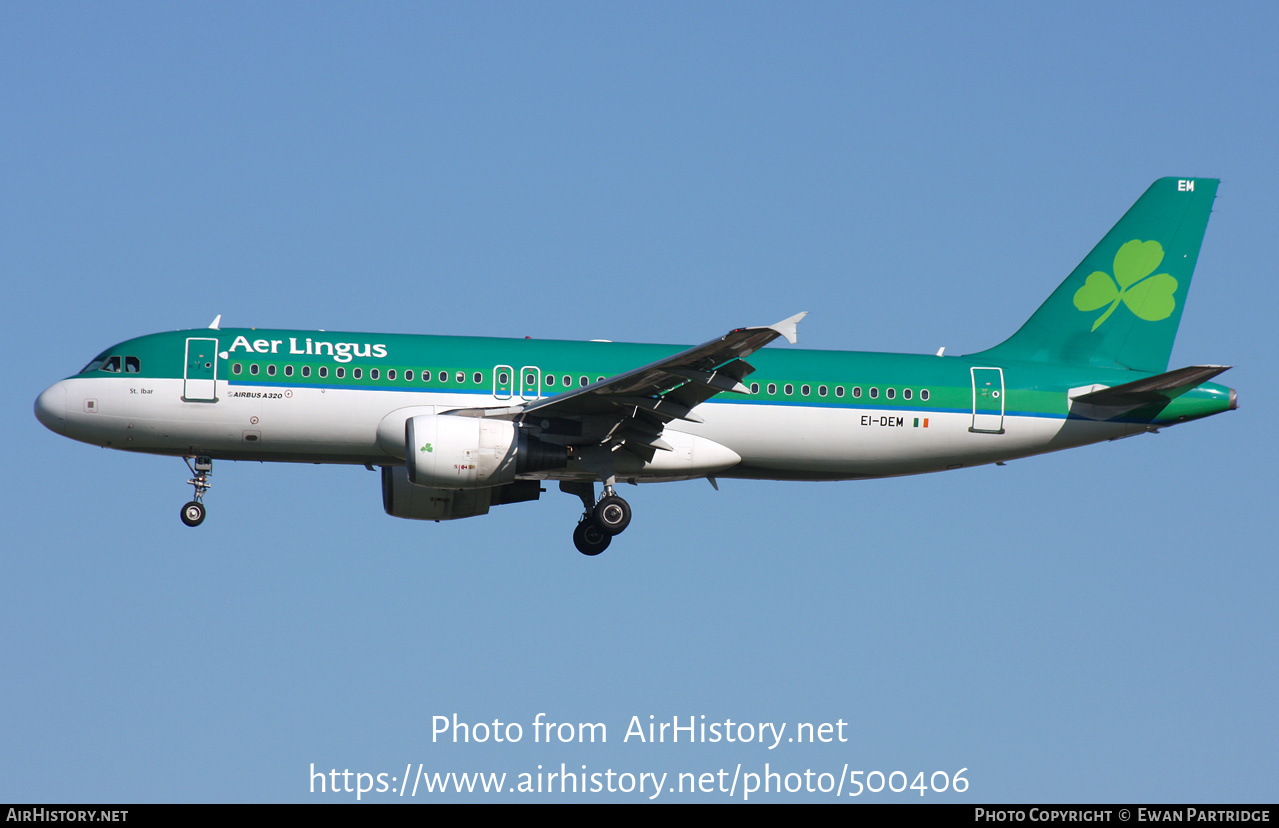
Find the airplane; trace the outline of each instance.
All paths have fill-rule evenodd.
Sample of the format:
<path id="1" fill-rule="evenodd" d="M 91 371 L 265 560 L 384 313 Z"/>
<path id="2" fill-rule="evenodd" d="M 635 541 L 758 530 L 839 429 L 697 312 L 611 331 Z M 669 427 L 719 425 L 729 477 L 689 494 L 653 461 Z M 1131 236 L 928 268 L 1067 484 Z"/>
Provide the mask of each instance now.
<path id="1" fill-rule="evenodd" d="M 208 328 L 145 335 L 109 347 L 77 373 L 50 386 L 35 401 L 35 417 L 53 432 L 96 446 L 184 458 L 195 495 L 180 511 L 186 526 L 202 524 L 213 459 L 356 464 L 381 471 L 383 509 L 393 517 L 440 521 L 485 515 L 494 506 L 537 500 L 552 479 L 584 505 L 572 538 L 580 553 L 596 556 L 629 526 L 632 511 L 616 484 L 723 478 L 826 481 L 875 478 L 959 469 L 1131 436 L 1237 408 L 1236 390 L 1209 381 L 1230 366 L 1198 365 L 1168 371 L 1170 354 L 1219 181 L 1200 178 L 1163 178 L 1154 183 L 1014 335 L 990 349 L 961 357 L 763 348 L 778 337 L 794 343 L 802 312 L 769 326 L 738 328 L 696 347 L 628 343 L 221 328 L 219 315 Z"/>

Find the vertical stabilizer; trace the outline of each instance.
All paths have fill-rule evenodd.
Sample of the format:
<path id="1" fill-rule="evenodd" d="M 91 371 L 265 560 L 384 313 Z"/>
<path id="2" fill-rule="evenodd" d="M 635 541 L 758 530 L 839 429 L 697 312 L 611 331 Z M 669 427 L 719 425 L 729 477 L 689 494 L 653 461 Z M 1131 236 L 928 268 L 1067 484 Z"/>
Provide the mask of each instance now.
<path id="1" fill-rule="evenodd" d="M 1013 337 L 979 355 L 990 360 L 1029 360 L 1110 368 L 1117 367 L 1155 373 L 1165 372 L 1219 181 L 1201 178 L 1163 178 L 1154 183 Z"/>

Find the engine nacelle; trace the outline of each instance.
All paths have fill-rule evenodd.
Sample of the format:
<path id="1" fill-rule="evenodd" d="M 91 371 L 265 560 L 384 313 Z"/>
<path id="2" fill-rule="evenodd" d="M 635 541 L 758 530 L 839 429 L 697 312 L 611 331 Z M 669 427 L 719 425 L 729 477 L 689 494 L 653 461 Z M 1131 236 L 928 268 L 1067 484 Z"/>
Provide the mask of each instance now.
<path id="1" fill-rule="evenodd" d="M 406 467 L 382 467 L 382 493 L 384 510 L 389 515 L 400 518 L 443 521 L 487 514 L 491 506 L 537 500 L 541 494 L 540 482 L 535 480 L 521 481 L 498 487 L 467 490 L 439 489 L 414 485 L 408 480 Z"/>
<path id="2" fill-rule="evenodd" d="M 468 491 L 435 489 L 415 485 L 409 482 L 406 467 L 382 467 L 382 493 L 384 510 L 389 515 L 402 518 L 425 520 L 449 520 L 486 514 L 490 508 L 490 489 L 480 489 Z"/>
<path id="3" fill-rule="evenodd" d="M 517 475 L 561 469 L 567 466 L 567 448 L 544 443 L 507 420 L 446 414 L 424 414 L 409 418 L 405 424 L 405 457 L 408 479 L 413 485 L 444 489 L 475 489 L 506 485 L 515 481 Z"/>

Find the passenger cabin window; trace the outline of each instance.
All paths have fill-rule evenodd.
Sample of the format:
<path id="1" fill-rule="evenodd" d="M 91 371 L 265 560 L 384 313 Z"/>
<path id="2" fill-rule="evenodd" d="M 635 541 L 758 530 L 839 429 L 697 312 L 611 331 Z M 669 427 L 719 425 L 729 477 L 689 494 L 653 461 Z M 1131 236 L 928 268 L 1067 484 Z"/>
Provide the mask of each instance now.
<path id="1" fill-rule="evenodd" d="M 404 379 L 409 382 L 413 381 L 414 377 L 414 371 L 411 369 L 406 369 L 404 372 Z"/>
<path id="2" fill-rule="evenodd" d="M 844 395 L 844 390 L 843 386 L 836 386 L 835 391 L 836 396 L 842 398 Z"/>
<path id="3" fill-rule="evenodd" d="M 341 379 L 345 377 L 345 371 L 344 367 L 337 367 L 335 370 L 335 378 Z"/>
<path id="4" fill-rule="evenodd" d="M 310 376 L 311 370 L 310 366 L 303 365 L 301 369 L 301 373 L 302 377 L 306 378 Z"/>
<path id="5" fill-rule="evenodd" d="M 287 377 L 292 377 L 294 372 L 294 367 L 291 365 L 286 365 L 284 369 L 284 375 Z"/>
<path id="6" fill-rule="evenodd" d="M 482 383 L 482 372 L 475 372 L 473 375 L 473 379 L 474 383 L 478 385 Z"/>
<path id="7" fill-rule="evenodd" d="M 327 378 L 328 374 L 328 370 L 327 366 L 320 366 L 318 369 L 318 376 L 321 378 Z"/>
<path id="8" fill-rule="evenodd" d="M 852 390 L 852 396 L 855 398 L 860 398 L 862 395 L 862 389 L 859 387 L 854 387 Z"/>
<path id="9" fill-rule="evenodd" d="M 912 400 L 912 389 L 903 389 L 903 395 L 904 399 L 908 400 Z"/>
<path id="10" fill-rule="evenodd" d="M 242 364 L 238 363 L 234 363 L 232 366 L 232 373 L 239 376 L 242 372 Z"/>
<path id="11" fill-rule="evenodd" d="M 461 384 L 465 382 L 465 373 L 459 370 L 456 374 L 456 379 L 457 383 Z"/>
<path id="12" fill-rule="evenodd" d="M 928 400 L 930 395 L 928 389 L 923 389 L 920 393 L 921 400 L 926 401 Z"/>
<path id="13" fill-rule="evenodd" d="M 354 379 L 360 379 L 362 376 L 362 369 L 358 367 L 352 369 L 352 375 Z"/>
<path id="14" fill-rule="evenodd" d="M 873 387 L 869 389 L 869 395 L 871 399 L 877 399 L 879 392 L 878 388 Z"/>
<path id="15" fill-rule="evenodd" d="M 895 399 L 895 389 L 889 387 L 886 391 L 886 397 L 889 399 Z"/>
<path id="16" fill-rule="evenodd" d="M 257 375 L 259 372 L 259 366 L 256 364 L 250 364 L 250 375 Z"/>
<path id="17" fill-rule="evenodd" d="M 267 374 L 270 376 L 275 376 L 276 372 L 276 366 L 273 364 L 267 366 Z"/>
<path id="18" fill-rule="evenodd" d="M 379 369 L 375 368 L 370 369 L 370 379 L 374 380 L 378 380 L 380 375 Z"/>

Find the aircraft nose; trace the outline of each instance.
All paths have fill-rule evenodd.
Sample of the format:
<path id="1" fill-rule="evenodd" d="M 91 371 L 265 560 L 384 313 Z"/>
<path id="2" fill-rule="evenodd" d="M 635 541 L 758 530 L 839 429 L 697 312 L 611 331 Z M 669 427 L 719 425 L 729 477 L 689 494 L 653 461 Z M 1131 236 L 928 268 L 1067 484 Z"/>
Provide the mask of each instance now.
<path id="1" fill-rule="evenodd" d="M 45 390 L 37 399 L 34 406 L 35 416 L 43 425 L 58 434 L 64 434 L 66 427 L 66 389 L 63 383 L 59 382 Z"/>

